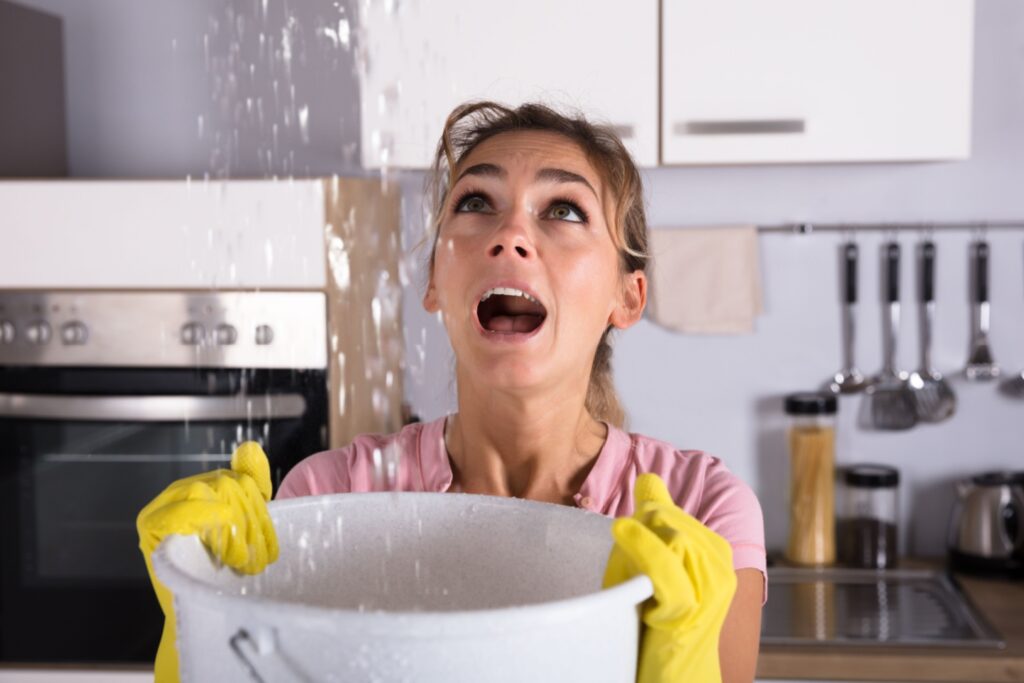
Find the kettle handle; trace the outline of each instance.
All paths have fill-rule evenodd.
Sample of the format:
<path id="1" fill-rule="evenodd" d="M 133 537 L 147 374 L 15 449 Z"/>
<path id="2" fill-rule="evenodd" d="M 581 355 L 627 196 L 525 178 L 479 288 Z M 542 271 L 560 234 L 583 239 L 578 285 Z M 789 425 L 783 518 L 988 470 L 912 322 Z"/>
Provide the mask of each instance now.
<path id="1" fill-rule="evenodd" d="M 1008 542 L 1008 546 L 1012 547 L 1015 553 L 1024 554 L 1024 488 L 1014 487 L 1009 501 L 1001 508 L 1002 527 Z"/>

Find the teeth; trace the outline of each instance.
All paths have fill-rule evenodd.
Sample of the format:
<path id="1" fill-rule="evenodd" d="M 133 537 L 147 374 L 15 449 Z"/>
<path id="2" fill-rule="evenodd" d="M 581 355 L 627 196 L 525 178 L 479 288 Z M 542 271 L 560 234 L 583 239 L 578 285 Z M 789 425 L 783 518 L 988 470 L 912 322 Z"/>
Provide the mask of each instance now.
<path id="1" fill-rule="evenodd" d="M 481 303 L 489 298 L 493 295 L 518 296 L 525 298 L 529 301 L 539 304 L 541 303 L 537 299 L 523 291 L 515 288 L 503 287 L 497 287 L 489 290 L 481 297 Z"/>

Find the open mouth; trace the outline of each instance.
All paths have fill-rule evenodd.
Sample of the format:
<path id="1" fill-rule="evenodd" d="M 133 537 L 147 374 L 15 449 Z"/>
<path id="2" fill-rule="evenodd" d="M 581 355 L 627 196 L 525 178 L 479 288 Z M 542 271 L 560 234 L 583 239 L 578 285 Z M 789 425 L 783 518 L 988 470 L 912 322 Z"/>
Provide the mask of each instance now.
<path id="1" fill-rule="evenodd" d="M 484 330 L 498 334 L 528 334 L 537 330 L 543 323 L 547 314 L 545 307 L 533 296 L 519 289 L 507 287 L 496 287 L 485 292 L 477 306 L 477 316 Z"/>

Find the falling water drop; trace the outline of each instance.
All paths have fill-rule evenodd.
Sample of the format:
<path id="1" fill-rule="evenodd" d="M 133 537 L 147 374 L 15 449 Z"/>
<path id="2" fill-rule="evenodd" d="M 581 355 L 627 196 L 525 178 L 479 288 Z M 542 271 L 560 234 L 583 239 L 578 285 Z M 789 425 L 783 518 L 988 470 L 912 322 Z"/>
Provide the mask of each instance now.
<path id="1" fill-rule="evenodd" d="M 350 49 L 351 45 L 351 30 L 349 20 L 344 18 L 339 20 L 337 32 L 337 42 L 346 50 Z"/>
<path id="2" fill-rule="evenodd" d="M 310 140 L 309 131 L 309 109 L 307 104 L 299 108 L 298 115 L 301 137 L 304 144 L 309 144 Z"/>

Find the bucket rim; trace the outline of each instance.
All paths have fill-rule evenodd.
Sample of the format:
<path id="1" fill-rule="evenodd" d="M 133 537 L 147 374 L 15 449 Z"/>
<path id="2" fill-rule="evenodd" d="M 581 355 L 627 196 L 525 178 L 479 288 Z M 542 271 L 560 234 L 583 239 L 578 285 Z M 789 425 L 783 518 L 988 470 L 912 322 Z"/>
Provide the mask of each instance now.
<path id="1" fill-rule="evenodd" d="M 386 633 L 390 637 L 426 638 L 467 634 L 505 633 L 533 628 L 540 622 L 549 623 L 574 620 L 627 602 L 635 607 L 653 595 L 653 585 L 646 575 L 640 574 L 612 587 L 580 595 L 532 604 L 468 610 L 436 611 L 363 611 L 313 605 L 256 595 L 228 594 L 190 574 L 172 563 L 169 557 L 179 545 L 188 544 L 204 549 L 198 535 L 174 535 L 167 537 L 153 553 L 152 560 L 156 576 L 174 595 L 176 612 L 184 588 L 192 600 L 200 600 L 203 604 L 223 606 L 260 623 L 297 618 L 315 628 L 317 623 L 329 624 L 333 631 L 357 631 L 364 634 Z M 477 498 L 488 504 L 554 508 L 561 514 L 588 514 L 612 521 L 603 515 L 551 503 L 477 494 L 414 492 L 400 492 L 402 496 L 423 498 L 441 495 Z M 310 496 L 270 502 L 271 512 L 298 507 L 324 505 L 330 498 L 377 497 L 393 496 L 395 492 L 345 493 Z"/>

